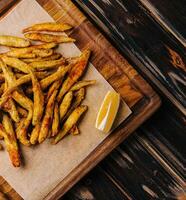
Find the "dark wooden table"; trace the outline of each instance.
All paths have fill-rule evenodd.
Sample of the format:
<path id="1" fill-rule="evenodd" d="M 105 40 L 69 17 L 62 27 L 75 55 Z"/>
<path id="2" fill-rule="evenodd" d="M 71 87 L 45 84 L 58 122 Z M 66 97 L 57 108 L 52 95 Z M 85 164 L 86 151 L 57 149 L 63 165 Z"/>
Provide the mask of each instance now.
<path id="1" fill-rule="evenodd" d="M 92 20 L 104 33 L 113 44 L 123 55 L 127 56 L 130 61 L 135 64 L 136 68 L 154 87 L 158 91 L 162 98 L 163 104 L 157 113 L 124 142 L 116 149 L 91 172 L 70 190 L 62 199 L 77 200 L 111 200 L 134 199 L 138 200 L 155 199 L 186 199 L 186 120 L 185 116 L 186 112 L 186 53 L 185 49 L 186 45 L 186 0 L 84 0 L 74 0 L 77 4 Z"/>

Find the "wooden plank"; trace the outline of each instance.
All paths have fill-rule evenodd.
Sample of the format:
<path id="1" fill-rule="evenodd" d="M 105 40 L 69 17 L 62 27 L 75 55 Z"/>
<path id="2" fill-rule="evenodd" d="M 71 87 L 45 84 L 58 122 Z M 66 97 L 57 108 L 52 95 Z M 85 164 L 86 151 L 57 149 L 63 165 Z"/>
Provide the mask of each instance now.
<path id="1" fill-rule="evenodd" d="M 119 189 L 118 186 L 113 183 L 100 167 L 96 167 L 95 169 L 86 176 L 76 185 L 61 199 L 68 200 L 78 200 L 80 199 L 85 200 L 89 199 L 91 200 L 95 199 L 108 200 L 127 200 L 132 199 L 131 196 L 124 191 Z"/>
<path id="2" fill-rule="evenodd" d="M 185 18 L 186 8 L 186 4 L 184 0 L 173 1 L 165 0 L 164 1 L 158 0 L 139 0 L 146 9 L 148 9 L 149 13 L 163 28 L 169 32 L 185 47 L 186 47 L 186 34 L 185 30 L 186 22 Z"/>
<path id="3" fill-rule="evenodd" d="M 186 63 L 185 48 L 177 43 L 177 39 L 173 38 L 170 34 L 161 28 L 144 9 L 138 1 L 132 0 L 134 1 L 128 0 L 124 1 L 118 0 L 112 0 L 100 1 L 96 0 L 84 1 L 82 0 L 78 1 L 74 1 L 83 8 L 89 15 L 108 36 L 113 42 L 117 43 L 117 48 L 123 52 L 123 55 L 127 55 L 136 65 L 136 68 L 140 70 L 151 82 L 155 84 L 162 93 L 165 96 L 186 116 L 186 95 L 185 86 L 186 74 L 185 69 Z M 116 11 L 113 16 L 113 11 Z"/>
<path id="4" fill-rule="evenodd" d="M 186 156 L 185 141 L 185 133 L 186 135 L 185 123 L 186 122 L 182 121 L 175 117 L 175 114 L 170 107 L 166 105 L 165 107 L 165 105 L 159 110 L 160 111 L 156 114 L 147 122 L 141 127 L 140 126 L 140 130 L 142 130 L 144 137 L 142 136 L 140 140 L 141 144 L 148 150 L 153 154 L 152 152 L 158 152 L 159 159 L 160 157 L 162 162 L 163 160 L 162 166 L 165 162 L 170 168 L 173 177 L 175 175 L 179 180 L 183 179 L 182 180 L 186 179 L 186 171 L 184 167 L 186 165 L 185 154 Z M 184 181 L 179 181 L 182 182 Z"/>
<path id="5" fill-rule="evenodd" d="M 129 194 L 131 193 L 135 199 L 145 200 L 146 199 L 176 199 L 178 194 L 184 193 L 184 186 L 182 181 L 182 183 L 174 176 L 160 163 L 158 159 L 149 155 L 149 151 L 146 150 L 146 147 L 139 142 L 139 138 L 135 134 L 136 140 L 129 138 L 125 143 L 125 145 L 122 145 L 118 148 L 101 163 L 102 168 L 116 181 L 123 190 L 128 190 Z M 140 133 L 136 133 L 137 135 Z"/>
<path id="6" fill-rule="evenodd" d="M 56 21 L 64 21 L 75 26 L 74 30 L 69 31 L 69 35 L 77 39 L 76 45 L 82 50 L 88 48 L 89 48 L 93 51 L 93 55 L 91 61 L 98 70 L 113 87 L 117 90 L 132 109 L 133 113 L 128 120 L 127 120 L 95 149 L 82 163 L 78 166 L 52 191 L 46 196 L 46 199 L 53 199 L 58 198 L 62 195 L 80 179 L 84 175 L 91 169 L 120 143 L 154 112 L 160 105 L 160 99 L 152 89 L 137 72 L 129 62 L 119 54 L 119 53 L 103 36 L 69 0 L 48 0 L 50 1 L 42 0 L 38 0 L 38 1 Z"/>

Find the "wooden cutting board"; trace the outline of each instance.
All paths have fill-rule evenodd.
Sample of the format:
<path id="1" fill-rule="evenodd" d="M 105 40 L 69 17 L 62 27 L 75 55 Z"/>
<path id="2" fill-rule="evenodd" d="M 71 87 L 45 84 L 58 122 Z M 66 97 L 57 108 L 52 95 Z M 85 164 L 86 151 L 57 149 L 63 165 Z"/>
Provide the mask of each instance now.
<path id="1" fill-rule="evenodd" d="M 82 50 L 88 48 L 93 51 L 91 61 L 96 68 L 113 87 L 117 91 L 119 92 L 132 111 L 131 116 L 123 123 L 110 135 L 90 154 L 83 160 L 79 166 L 76 166 L 74 170 L 64 179 L 47 195 L 45 199 L 55 199 L 61 196 L 69 189 L 83 176 L 130 134 L 154 112 L 160 105 L 160 100 L 156 93 L 152 89 L 134 69 L 132 65 L 124 58 L 116 50 L 104 37 L 73 4 L 70 0 L 37 0 L 40 5 L 57 21 L 64 21 L 76 27 L 68 34 L 77 39 L 76 45 Z M 1 178 L 0 190 L 4 191 L 10 199 L 21 199 L 9 185 Z M 14 0 L 5 2 L 0 0 L 0 12 L 2 18 L 20 1 L 12 1 Z"/>

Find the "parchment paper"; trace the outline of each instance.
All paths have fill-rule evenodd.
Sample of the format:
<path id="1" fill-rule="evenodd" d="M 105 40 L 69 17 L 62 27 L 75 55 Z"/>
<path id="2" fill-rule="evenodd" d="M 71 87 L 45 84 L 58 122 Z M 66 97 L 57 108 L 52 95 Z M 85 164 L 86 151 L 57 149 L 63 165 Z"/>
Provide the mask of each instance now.
<path id="1" fill-rule="evenodd" d="M 56 145 L 52 145 L 47 141 L 40 145 L 30 148 L 21 146 L 21 150 L 24 158 L 24 166 L 17 169 L 12 166 L 9 160 L 8 153 L 0 151 L 0 173 L 19 194 L 26 200 L 38 200 L 42 199 L 79 164 L 110 134 L 105 134 L 99 131 L 95 127 L 95 121 L 96 115 L 104 97 L 108 91 L 113 89 L 97 70 L 90 64 L 84 79 L 97 79 L 97 84 L 88 88 L 85 101 L 82 103 L 89 106 L 89 108 L 80 124 L 80 128 L 81 134 L 77 136 L 69 136 Z M 0 20 L 0 34 L 7 34 L 19 36 L 24 36 L 20 33 L 22 29 L 35 23 L 44 22 L 53 20 L 41 6 L 34 0 L 22 0 L 7 16 Z M 61 44 L 58 50 L 65 56 L 77 56 L 80 52 L 78 48 L 73 44 Z M 123 102 L 121 102 L 115 125 L 118 126 L 131 112 L 128 106 Z"/>

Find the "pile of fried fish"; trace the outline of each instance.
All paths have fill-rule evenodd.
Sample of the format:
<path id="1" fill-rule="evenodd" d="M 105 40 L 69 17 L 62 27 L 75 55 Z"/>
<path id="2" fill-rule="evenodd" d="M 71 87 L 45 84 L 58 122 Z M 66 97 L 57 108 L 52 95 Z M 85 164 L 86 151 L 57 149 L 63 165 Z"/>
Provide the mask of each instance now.
<path id="1" fill-rule="evenodd" d="M 0 139 L 4 140 L 6 148 L 13 166 L 18 167 L 21 165 L 21 159 L 19 147 L 19 143 L 29 146 L 41 143 L 47 138 L 51 138 L 51 143 L 56 144 L 65 136 L 69 134 L 75 135 L 79 133 L 78 122 L 83 113 L 87 110 L 87 105 L 80 105 L 85 97 L 85 87 L 94 84 L 96 80 L 79 80 L 82 76 L 87 66 L 90 55 L 90 50 L 84 50 L 79 57 L 65 58 L 59 53 L 56 50 L 60 43 L 75 42 L 75 40 L 62 32 L 72 29 L 70 25 L 62 23 L 47 22 L 33 25 L 23 30 L 24 38 L 7 35 L 0 35 L 0 46 L 5 46 L 9 48 L 8 51 L 0 54 L 0 107 L 1 111 L 0 116 Z M 54 32 L 60 32 L 57 34 Z"/>

